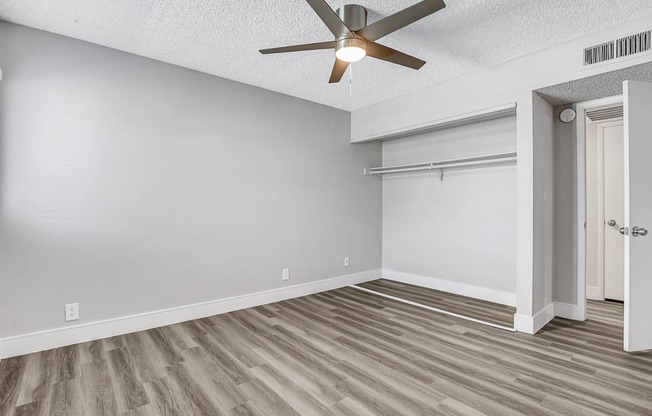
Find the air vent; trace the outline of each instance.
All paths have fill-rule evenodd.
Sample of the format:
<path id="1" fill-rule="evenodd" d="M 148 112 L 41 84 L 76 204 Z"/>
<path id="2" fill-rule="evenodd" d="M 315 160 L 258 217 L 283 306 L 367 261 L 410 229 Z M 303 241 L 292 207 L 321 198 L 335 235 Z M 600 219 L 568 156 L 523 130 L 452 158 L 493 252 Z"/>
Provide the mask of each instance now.
<path id="1" fill-rule="evenodd" d="M 646 31 L 638 34 L 619 39 L 615 41 L 616 49 L 616 58 L 624 57 L 651 50 L 652 46 L 652 31 Z"/>
<path id="2" fill-rule="evenodd" d="M 587 66 L 629 56 L 652 50 L 652 30 L 648 30 L 637 34 L 625 37 L 612 41 L 589 47 L 584 50 L 584 66 Z"/>
<path id="3" fill-rule="evenodd" d="M 615 107 L 605 108 L 599 110 L 587 111 L 586 115 L 592 122 L 601 121 L 617 118 L 623 117 L 623 106 L 619 106 Z"/>

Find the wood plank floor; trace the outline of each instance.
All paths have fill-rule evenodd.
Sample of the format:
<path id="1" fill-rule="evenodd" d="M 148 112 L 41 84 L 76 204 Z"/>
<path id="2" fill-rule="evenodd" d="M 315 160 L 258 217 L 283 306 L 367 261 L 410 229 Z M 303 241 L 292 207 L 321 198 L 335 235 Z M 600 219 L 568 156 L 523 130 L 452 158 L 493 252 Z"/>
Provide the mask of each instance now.
<path id="1" fill-rule="evenodd" d="M 622 305 L 590 301 L 588 322 L 573 322 L 557 318 L 536 336 L 507 332 L 414 307 L 348 288 L 175 325 L 0 361 L 0 416 L 51 415 L 236 415 L 337 415 L 342 416 L 471 415 L 652 415 L 652 352 L 629 354 L 622 352 Z"/>
<path id="2" fill-rule="evenodd" d="M 516 309 L 513 307 L 463 296 L 456 295 L 440 291 L 429 289 L 394 281 L 384 279 L 380 279 L 356 285 L 364 288 L 388 295 L 394 296 L 435 308 L 491 323 L 513 328 Z"/>

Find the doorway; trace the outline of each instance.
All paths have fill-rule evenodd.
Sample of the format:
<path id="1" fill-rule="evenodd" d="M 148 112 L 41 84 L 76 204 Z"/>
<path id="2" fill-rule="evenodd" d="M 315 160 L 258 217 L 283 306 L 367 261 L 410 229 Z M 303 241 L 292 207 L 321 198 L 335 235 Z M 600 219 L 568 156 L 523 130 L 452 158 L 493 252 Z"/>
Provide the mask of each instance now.
<path id="1" fill-rule="evenodd" d="M 587 111 L 623 105 L 624 138 L 623 142 L 624 162 L 624 220 L 618 232 L 622 231 L 624 247 L 624 264 L 623 337 L 623 349 L 629 352 L 652 349 L 652 328 L 649 324 L 649 318 L 652 314 L 652 303 L 649 298 L 652 291 L 652 281 L 649 277 L 652 266 L 652 236 L 648 236 L 648 229 L 652 229 L 652 187 L 648 184 L 652 173 L 650 158 L 652 154 L 652 141 L 648 139 L 652 126 L 652 72 L 648 71 L 642 76 L 635 76 L 628 68 L 538 90 L 551 104 L 558 105 L 574 104 L 578 118 L 575 122 L 575 146 L 570 150 L 562 139 L 569 130 L 559 127 L 560 148 L 567 149 L 563 156 L 573 153 L 575 157 L 572 184 L 573 203 L 572 210 L 572 230 L 573 252 L 564 251 L 559 262 L 561 273 L 556 274 L 557 280 L 553 282 L 554 295 L 564 299 L 575 298 L 577 303 L 565 305 L 560 301 L 560 314 L 575 320 L 585 320 L 587 316 L 587 249 L 586 151 L 585 118 Z M 568 258 L 572 258 L 571 288 L 565 285 L 569 282 L 564 279 L 564 267 L 569 264 Z M 568 201 L 558 197 L 560 214 L 566 209 Z M 570 236 L 569 228 L 558 227 L 561 235 Z M 607 96 L 607 92 L 615 93 L 617 88 L 623 95 Z M 637 66 L 636 69 L 652 67 L 652 63 Z M 561 196 L 565 192 L 565 188 L 559 187 Z M 603 222 L 613 219 L 603 217 Z M 563 173 L 563 162 L 559 172 Z M 569 179 L 567 175 L 558 177 Z M 575 91 L 569 94 L 563 91 Z M 604 231 L 616 231 L 612 228 Z"/>
<path id="2" fill-rule="evenodd" d="M 623 108 L 622 103 L 601 108 L 587 109 L 585 119 L 586 155 L 586 295 L 588 299 L 603 301 L 607 300 L 624 302 L 624 237 L 620 231 L 624 223 L 624 143 Z"/>
<path id="3" fill-rule="evenodd" d="M 604 282 L 602 275 L 605 263 L 597 257 L 590 261 L 591 252 L 598 255 L 604 251 L 604 231 L 616 231 L 608 228 L 603 222 L 613 219 L 604 217 L 604 205 L 598 202 L 597 196 L 592 199 L 588 189 L 591 178 L 599 177 L 597 164 L 600 163 L 600 170 L 605 170 L 602 166 L 603 160 L 597 157 L 600 153 L 604 154 L 604 149 L 598 153 L 598 147 L 597 126 L 592 124 L 613 121 L 608 117 L 602 120 L 594 116 L 595 120 L 588 118 L 586 113 L 603 110 L 608 111 L 614 108 L 623 106 L 623 95 L 616 95 L 607 97 L 578 102 L 575 105 L 577 116 L 575 136 L 576 159 L 574 165 L 575 171 L 573 192 L 575 196 L 573 221 L 575 249 L 573 265 L 575 270 L 577 294 L 577 308 L 574 315 L 574 319 L 581 320 L 587 319 L 587 311 L 588 301 L 594 299 L 604 300 L 604 285 L 600 286 L 600 282 Z M 589 209 L 593 209 L 592 223 L 596 224 L 592 239 L 589 235 Z M 587 134 L 587 128 L 595 130 L 595 137 L 591 147 L 587 145 L 587 139 L 592 133 Z M 587 169 L 588 158 L 595 160 L 595 169 Z M 602 193 L 601 188 L 596 183 L 593 188 Z M 624 122 L 625 117 L 619 117 Z M 617 221 L 616 225 L 623 224 Z M 603 224 L 598 223 L 602 220 Z"/>
<path id="4" fill-rule="evenodd" d="M 622 196 L 624 216 L 623 222 L 619 224 L 616 218 L 606 218 L 607 212 L 602 215 L 603 221 L 614 220 L 614 224 L 603 224 L 603 229 L 612 233 L 617 238 L 616 230 L 622 236 L 624 251 L 623 266 L 624 278 L 623 323 L 624 350 L 629 352 L 652 349 L 652 328 L 649 324 L 649 317 L 652 313 L 652 304 L 649 300 L 649 293 L 652 293 L 652 281 L 648 278 L 652 260 L 652 239 L 647 238 L 649 224 L 649 214 L 652 210 L 652 188 L 648 185 L 652 167 L 648 159 L 652 152 L 652 142 L 647 139 L 652 128 L 652 83 L 648 82 L 627 80 L 623 84 L 623 95 L 578 103 L 576 108 L 580 118 L 576 124 L 577 155 L 575 175 L 576 181 L 575 222 L 577 241 L 576 262 L 578 319 L 584 320 L 586 316 L 587 301 L 588 259 L 588 226 L 587 215 L 588 202 L 586 196 L 589 173 L 586 169 L 587 160 L 586 131 L 588 126 L 585 119 L 586 113 L 590 111 L 623 105 L 624 125 L 623 155 L 624 192 Z"/>

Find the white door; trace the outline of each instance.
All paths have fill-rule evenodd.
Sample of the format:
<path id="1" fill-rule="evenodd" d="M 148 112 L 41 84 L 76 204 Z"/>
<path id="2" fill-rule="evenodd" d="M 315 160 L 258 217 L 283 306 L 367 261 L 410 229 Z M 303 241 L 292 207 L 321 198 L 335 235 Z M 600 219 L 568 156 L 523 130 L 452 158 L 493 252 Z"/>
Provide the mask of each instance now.
<path id="1" fill-rule="evenodd" d="M 623 120 L 599 124 L 598 139 L 602 142 L 603 156 L 603 180 L 604 218 L 603 223 L 604 228 L 604 295 L 605 299 L 624 301 L 624 237 L 618 231 L 624 222 L 623 202 L 624 198 L 624 171 Z"/>
<path id="2" fill-rule="evenodd" d="M 625 303 L 624 326 L 624 350 L 629 351 L 652 349 L 652 235 L 647 235 L 647 228 L 652 228 L 652 84 L 632 81 L 624 81 L 624 138 L 625 160 L 624 222 L 627 234 L 625 241 Z"/>

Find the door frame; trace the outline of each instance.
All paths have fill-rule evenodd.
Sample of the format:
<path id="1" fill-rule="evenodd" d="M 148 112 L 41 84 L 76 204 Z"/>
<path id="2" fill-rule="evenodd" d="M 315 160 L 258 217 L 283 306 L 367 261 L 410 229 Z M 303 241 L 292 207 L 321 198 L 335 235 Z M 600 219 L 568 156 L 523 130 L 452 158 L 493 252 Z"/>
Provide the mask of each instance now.
<path id="1" fill-rule="evenodd" d="M 623 95 L 614 96 L 581 102 L 575 105 L 576 113 L 576 155 L 574 188 L 575 194 L 575 228 L 574 232 L 576 244 L 574 256 L 574 268 L 576 276 L 577 290 L 577 301 L 578 320 L 586 320 L 586 309 L 587 305 L 586 290 L 586 196 L 586 111 L 603 107 L 607 107 L 623 103 Z"/>

